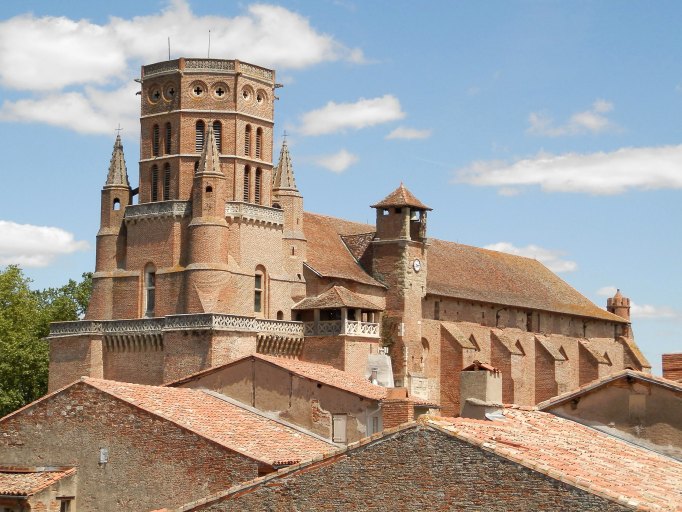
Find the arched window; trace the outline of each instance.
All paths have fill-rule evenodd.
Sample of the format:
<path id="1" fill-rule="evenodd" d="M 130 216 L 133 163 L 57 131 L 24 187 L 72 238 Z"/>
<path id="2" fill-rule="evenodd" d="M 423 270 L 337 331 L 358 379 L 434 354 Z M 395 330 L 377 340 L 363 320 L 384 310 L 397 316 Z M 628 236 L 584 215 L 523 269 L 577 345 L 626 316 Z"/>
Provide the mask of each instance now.
<path id="1" fill-rule="evenodd" d="M 245 133 L 244 148 L 244 152 L 246 156 L 251 156 L 251 126 L 246 124 Z"/>
<path id="2" fill-rule="evenodd" d="M 284 313 L 282 311 L 278 311 L 277 314 L 277 320 L 283 320 L 284 318 Z"/>
<path id="3" fill-rule="evenodd" d="M 170 200 L 171 171 L 170 164 L 166 162 L 164 169 L 163 193 L 163 200 Z"/>
<path id="4" fill-rule="evenodd" d="M 153 202 L 158 201 L 158 169 L 157 165 L 153 165 L 151 169 L 151 201 Z"/>
<path id="5" fill-rule="evenodd" d="M 214 121 L 213 125 L 213 129 L 217 147 L 219 153 L 223 152 L 222 151 L 222 136 L 221 138 L 222 130 L 222 124 L 218 121 Z"/>
<path id="6" fill-rule="evenodd" d="M 198 120 L 196 124 L 195 139 L 195 151 L 200 152 L 203 150 L 205 134 L 205 124 L 202 120 Z"/>
<path id="7" fill-rule="evenodd" d="M 421 345 L 422 345 L 421 366 L 423 372 L 426 369 L 427 361 L 429 353 L 430 347 L 428 340 L 426 338 L 422 338 Z"/>
<path id="8" fill-rule="evenodd" d="M 152 152 L 153 156 L 159 156 L 159 126 L 160 125 L 157 124 L 153 125 L 152 136 Z"/>
<path id="9" fill-rule="evenodd" d="M 172 152 L 172 130 L 171 123 L 166 123 L 165 128 L 165 154 L 171 154 Z"/>
<path id="10" fill-rule="evenodd" d="M 206 186 L 205 191 L 208 195 L 209 194 L 213 192 L 213 189 L 211 185 L 207 185 L 209 186 Z"/>
<path id="11" fill-rule="evenodd" d="M 246 165 L 244 172 L 243 195 L 243 201 L 245 202 L 249 202 L 250 196 L 250 167 Z"/>
<path id="12" fill-rule="evenodd" d="M 121 209 L 121 206 L 119 198 L 115 198 L 113 202 L 113 210 L 117 211 Z"/>
<path id="13" fill-rule="evenodd" d="M 254 202 L 257 204 L 261 204 L 261 192 L 262 174 L 262 170 L 259 168 L 257 168 L 255 174 L 255 181 Z"/>
<path id="14" fill-rule="evenodd" d="M 145 291 L 144 296 L 145 300 L 144 309 L 145 313 L 144 314 L 145 317 L 153 317 L 155 313 L 155 278 L 156 270 L 153 264 L 149 263 L 145 268 L 144 275 L 144 287 Z"/>
<path id="15" fill-rule="evenodd" d="M 263 132 L 261 128 L 258 128 L 256 131 L 255 155 L 256 158 L 261 159 L 262 159 L 262 134 Z"/>
<path id="16" fill-rule="evenodd" d="M 265 271 L 263 267 L 259 266 L 256 270 L 254 278 L 254 312 L 259 313 L 264 310 L 265 288 Z"/>

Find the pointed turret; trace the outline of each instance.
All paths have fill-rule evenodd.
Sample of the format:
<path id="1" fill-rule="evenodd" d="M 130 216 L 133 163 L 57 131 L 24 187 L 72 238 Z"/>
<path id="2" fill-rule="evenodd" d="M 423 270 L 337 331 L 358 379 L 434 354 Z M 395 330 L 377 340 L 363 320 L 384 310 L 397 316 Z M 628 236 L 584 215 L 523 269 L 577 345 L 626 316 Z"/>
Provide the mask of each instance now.
<path id="1" fill-rule="evenodd" d="M 120 133 L 116 138 L 110 162 L 108 174 L 105 186 L 112 187 L 112 186 L 129 188 L 129 183 L 122 142 L 121 142 Z"/>
<path id="2" fill-rule="evenodd" d="M 385 240 L 396 239 L 406 239 L 416 241 L 426 241 L 426 224 L 427 212 L 433 210 L 418 199 L 401 182 L 399 186 L 381 201 L 371 206 L 377 210 L 376 226 L 377 230 L 377 238 Z"/>
<path id="3" fill-rule="evenodd" d="M 214 174 L 223 175 L 220 166 L 220 158 L 216 139 L 213 128 L 210 124 L 207 133 L 207 142 L 204 146 L 201 155 L 195 174 L 197 175 L 204 174 Z"/>
<path id="4" fill-rule="evenodd" d="M 273 191 L 276 190 L 286 189 L 291 190 L 298 190 L 296 186 L 292 163 L 288 148 L 286 141 L 284 141 L 281 148 L 279 161 L 274 170 L 273 177 Z"/>

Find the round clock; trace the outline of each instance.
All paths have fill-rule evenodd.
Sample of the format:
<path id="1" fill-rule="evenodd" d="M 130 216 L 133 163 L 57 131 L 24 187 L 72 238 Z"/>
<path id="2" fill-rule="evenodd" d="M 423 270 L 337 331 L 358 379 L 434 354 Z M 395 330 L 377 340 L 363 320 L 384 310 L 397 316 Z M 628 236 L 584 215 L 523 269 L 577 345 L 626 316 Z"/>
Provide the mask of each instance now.
<path id="1" fill-rule="evenodd" d="M 421 269 L 421 262 L 419 259 L 415 259 L 413 262 L 413 268 L 415 272 L 419 272 Z"/>

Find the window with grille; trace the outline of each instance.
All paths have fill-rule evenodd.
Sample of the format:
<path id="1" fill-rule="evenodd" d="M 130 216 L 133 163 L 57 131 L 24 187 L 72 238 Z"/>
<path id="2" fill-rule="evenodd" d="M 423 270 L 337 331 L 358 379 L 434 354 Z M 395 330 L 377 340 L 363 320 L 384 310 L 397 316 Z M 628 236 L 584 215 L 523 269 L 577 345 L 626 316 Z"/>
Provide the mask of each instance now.
<path id="1" fill-rule="evenodd" d="M 261 204 L 261 190 L 262 174 L 262 170 L 259 168 L 257 168 L 255 174 L 255 178 L 254 202 L 257 204 Z"/>
<path id="2" fill-rule="evenodd" d="M 204 146 L 205 130 L 205 124 L 202 120 L 196 122 L 195 146 L 195 152 L 201 152 Z"/>
<path id="3" fill-rule="evenodd" d="M 151 201 L 158 201 L 158 167 L 155 165 L 153 165 L 151 171 Z"/>
<path id="4" fill-rule="evenodd" d="M 153 127 L 152 134 L 152 148 L 153 156 L 159 156 L 159 127 L 156 123 Z"/>
<path id="5" fill-rule="evenodd" d="M 213 129 L 217 147 L 219 153 L 223 152 L 222 151 L 222 139 L 221 135 L 222 131 L 222 124 L 218 121 L 214 121 L 213 125 Z"/>
<path id="6" fill-rule="evenodd" d="M 263 275 L 260 271 L 255 274 L 254 293 L 254 312 L 261 312 L 262 310 L 263 282 Z"/>
<path id="7" fill-rule="evenodd" d="M 166 163 L 164 170 L 163 193 L 163 199 L 169 201 L 170 197 L 171 171 L 170 164 Z"/>
<path id="8" fill-rule="evenodd" d="M 256 131 L 255 158 L 261 159 L 262 158 L 261 153 L 262 155 L 262 129 L 258 128 Z"/>
<path id="9" fill-rule="evenodd" d="M 243 201 L 245 202 L 249 202 L 250 184 L 250 167 L 246 165 L 244 173 Z"/>
<path id="10" fill-rule="evenodd" d="M 250 125 L 246 125 L 245 133 L 244 148 L 244 152 L 246 156 L 250 156 L 251 154 L 251 127 Z"/>
<path id="11" fill-rule="evenodd" d="M 171 123 L 166 123 L 165 128 L 165 154 L 170 154 L 172 151 L 172 130 Z"/>

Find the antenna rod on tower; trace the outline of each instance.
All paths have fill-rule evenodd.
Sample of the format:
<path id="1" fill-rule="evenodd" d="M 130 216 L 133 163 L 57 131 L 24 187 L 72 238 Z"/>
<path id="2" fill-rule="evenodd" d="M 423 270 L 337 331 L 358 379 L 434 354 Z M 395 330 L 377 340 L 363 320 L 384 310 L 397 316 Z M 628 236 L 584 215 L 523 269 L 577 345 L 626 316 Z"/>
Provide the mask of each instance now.
<path id="1" fill-rule="evenodd" d="M 211 32 L 209 28 L 208 35 L 208 49 L 207 58 L 210 58 L 210 54 L 211 36 Z"/>
<path id="2" fill-rule="evenodd" d="M 171 59 L 170 38 L 168 35 L 168 58 L 169 62 Z"/>

